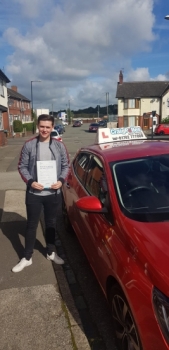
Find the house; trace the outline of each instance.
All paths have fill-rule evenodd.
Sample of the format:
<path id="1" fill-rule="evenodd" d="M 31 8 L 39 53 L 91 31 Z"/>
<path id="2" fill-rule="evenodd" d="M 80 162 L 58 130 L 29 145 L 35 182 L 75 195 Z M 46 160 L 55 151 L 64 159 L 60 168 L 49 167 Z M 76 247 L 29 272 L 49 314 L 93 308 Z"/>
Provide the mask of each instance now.
<path id="1" fill-rule="evenodd" d="M 16 120 L 21 120 L 22 122 L 23 123 L 28 122 L 32 120 L 31 115 L 31 107 L 30 103 L 31 101 L 29 99 L 18 92 L 17 86 L 10 86 L 12 87 L 7 89 L 8 95 L 8 101 L 9 111 L 8 109 L 9 117 L 10 131 L 12 132 L 13 121 Z"/>
<path id="2" fill-rule="evenodd" d="M 2 146 L 6 144 L 6 137 L 4 131 L 8 126 L 9 125 L 8 118 L 8 106 L 7 87 L 7 83 L 11 82 L 3 72 L 4 71 L 0 70 L 0 146 Z M 5 116 L 6 114 L 7 118 Z"/>
<path id="3" fill-rule="evenodd" d="M 152 118 L 153 120 L 153 130 L 156 124 L 160 123 L 163 118 L 169 117 L 169 81 L 156 81 L 128 82 L 123 82 L 123 74 L 121 70 L 119 76 L 119 81 L 117 87 L 116 98 L 118 98 L 118 127 L 137 126 L 141 126 L 142 130 L 147 130 L 152 129 Z"/>

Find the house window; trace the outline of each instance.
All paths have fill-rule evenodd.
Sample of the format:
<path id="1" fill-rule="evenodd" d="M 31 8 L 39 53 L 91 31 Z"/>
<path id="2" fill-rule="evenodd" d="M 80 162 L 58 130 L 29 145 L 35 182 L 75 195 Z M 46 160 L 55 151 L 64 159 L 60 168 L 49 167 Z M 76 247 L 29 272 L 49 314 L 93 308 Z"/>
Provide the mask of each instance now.
<path id="1" fill-rule="evenodd" d="M 129 99 L 128 102 L 128 108 L 135 108 L 135 99 Z"/>
<path id="2" fill-rule="evenodd" d="M 167 107 L 169 107 L 169 97 L 167 100 Z"/>
<path id="3" fill-rule="evenodd" d="M 2 80 L 0 80 L 0 95 L 4 97 L 4 86 L 2 85 L 4 85 Z"/>
<path id="4" fill-rule="evenodd" d="M 134 116 L 124 116 L 124 124 L 123 122 L 124 126 L 125 127 L 132 126 L 136 126 L 136 117 Z"/>
<path id="5" fill-rule="evenodd" d="M 0 130 L 4 129 L 3 128 L 3 121 L 2 112 L 0 110 Z"/>
<path id="6" fill-rule="evenodd" d="M 124 109 L 127 109 L 128 107 L 128 100 L 126 99 L 124 99 Z"/>

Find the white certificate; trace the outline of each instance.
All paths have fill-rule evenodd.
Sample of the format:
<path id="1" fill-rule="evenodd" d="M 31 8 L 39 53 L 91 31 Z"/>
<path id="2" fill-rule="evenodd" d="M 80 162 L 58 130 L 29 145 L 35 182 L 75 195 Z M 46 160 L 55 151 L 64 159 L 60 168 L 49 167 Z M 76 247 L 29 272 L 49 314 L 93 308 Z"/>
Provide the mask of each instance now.
<path id="1" fill-rule="evenodd" d="M 37 171 L 38 183 L 39 183 L 45 187 L 43 188 L 50 188 L 52 184 L 56 183 L 57 182 L 57 178 L 56 161 L 54 160 L 50 160 L 52 161 L 37 161 Z"/>

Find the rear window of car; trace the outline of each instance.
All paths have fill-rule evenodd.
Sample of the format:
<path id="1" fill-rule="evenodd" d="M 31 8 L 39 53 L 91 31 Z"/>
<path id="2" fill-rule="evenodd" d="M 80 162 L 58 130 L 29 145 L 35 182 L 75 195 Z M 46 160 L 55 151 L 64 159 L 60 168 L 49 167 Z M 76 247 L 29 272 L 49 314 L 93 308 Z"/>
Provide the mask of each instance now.
<path id="1" fill-rule="evenodd" d="M 59 136 L 57 132 L 56 131 L 52 131 L 51 134 L 51 136 Z"/>
<path id="2" fill-rule="evenodd" d="M 94 123 L 90 124 L 90 126 L 99 126 L 99 124 L 97 123 Z"/>

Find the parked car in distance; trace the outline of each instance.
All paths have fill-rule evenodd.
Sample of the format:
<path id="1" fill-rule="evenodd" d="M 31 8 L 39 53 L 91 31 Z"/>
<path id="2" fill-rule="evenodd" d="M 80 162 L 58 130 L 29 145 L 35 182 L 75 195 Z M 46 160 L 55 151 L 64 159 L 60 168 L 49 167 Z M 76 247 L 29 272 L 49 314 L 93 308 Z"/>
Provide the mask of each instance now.
<path id="1" fill-rule="evenodd" d="M 97 131 L 99 127 L 99 123 L 91 123 L 89 126 L 89 132 L 97 132 Z"/>
<path id="2" fill-rule="evenodd" d="M 169 141 L 148 140 L 139 127 L 122 128 L 98 130 L 97 143 L 79 149 L 71 164 L 68 177 L 63 185 L 64 209 L 65 223 L 71 224 L 100 285 L 110 305 L 113 321 L 113 328 L 116 334 L 117 350 L 169 350 L 169 216 Z"/>
<path id="3" fill-rule="evenodd" d="M 68 125 L 68 122 L 67 121 L 63 121 L 62 119 L 62 123 L 64 126 Z"/>
<path id="4" fill-rule="evenodd" d="M 58 141 L 62 141 L 62 139 L 60 135 L 57 130 L 52 130 L 51 135 L 51 137 L 57 139 Z"/>
<path id="5" fill-rule="evenodd" d="M 74 121 L 73 125 L 71 126 L 76 127 L 80 127 L 82 125 L 80 121 Z"/>
<path id="6" fill-rule="evenodd" d="M 80 121 L 81 125 L 83 124 L 83 121 L 80 119 L 77 120 Z"/>
<path id="7" fill-rule="evenodd" d="M 107 121 L 103 120 L 102 120 L 98 122 L 100 127 L 107 127 Z"/>
<path id="8" fill-rule="evenodd" d="M 65 132 L 65 128 L 64 125 L 60 124 L 57 125 L 56 126 L 55 124 L 54 129 L 57 130 L 59 134 L 63 134 Z"/>
<path id="9" fill-rule="evenodd" d="M 158 125 L 157 125 L 154 131 L 155 135 L 165 135 L 169 134 L 169 124 L 160 124 Z"/>

